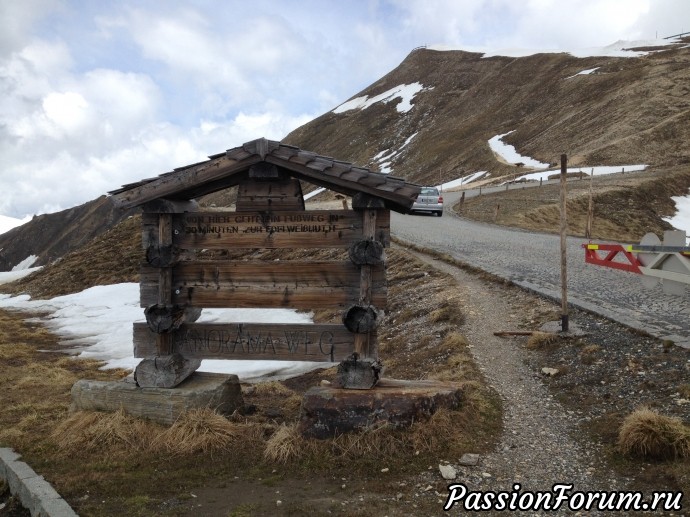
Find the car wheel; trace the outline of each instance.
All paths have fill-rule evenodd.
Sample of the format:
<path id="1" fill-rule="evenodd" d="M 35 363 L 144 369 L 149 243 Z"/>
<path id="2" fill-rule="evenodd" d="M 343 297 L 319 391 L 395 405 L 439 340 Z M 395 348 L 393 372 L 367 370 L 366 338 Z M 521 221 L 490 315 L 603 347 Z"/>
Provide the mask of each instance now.
<path id="1" fill-rule="evenodd" d="M 439 216 L 437 217 L 442 217 L 443 213 L 442 211 L 438 211 L 435 213 Z"/>

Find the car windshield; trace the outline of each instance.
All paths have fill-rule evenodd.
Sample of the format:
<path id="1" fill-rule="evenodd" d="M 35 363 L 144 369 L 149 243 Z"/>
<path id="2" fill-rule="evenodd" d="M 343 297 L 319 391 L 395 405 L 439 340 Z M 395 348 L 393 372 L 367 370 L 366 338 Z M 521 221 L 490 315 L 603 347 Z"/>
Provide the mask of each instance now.
<path id="1" fill-rule="evenodd" d="M 432 188 L 426 187 L 428 188 L 422 188 L 420 192 L 420 195 L 438 195 L 439 193 L 437 188 Z"/>

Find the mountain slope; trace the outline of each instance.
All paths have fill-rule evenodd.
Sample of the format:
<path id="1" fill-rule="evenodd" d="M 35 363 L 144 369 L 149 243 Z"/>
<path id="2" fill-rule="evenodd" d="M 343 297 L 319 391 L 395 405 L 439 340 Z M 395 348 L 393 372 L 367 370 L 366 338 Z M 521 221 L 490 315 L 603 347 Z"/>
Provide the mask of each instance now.
<path id="1" fill-rule="evenodd" d="M 561 153 L 568 153 L 570 166 L 653 164 L 656 170 L 677 170 L 690 160 L 690 38 L 684 44 L 666 47 L 637 58 L 592 57 L 578 58 L 568 54 L 539 54 L 527 57 L 483 57 L 479 53 L 414 49 L 398 67 L 355 96 L 369 99 L 388 92 L 387 97 L 365 108 L 326 113 L 289 134 L 283 141 L 309 151 L 381 170 L 389 170 L 395 175 L 420 184 L 436 184 L 480 171 L 489 171 L 489 178 L 497 178 L 520 171 L 514 164 L 504 163 L 493 153 L 487 141 L 497 135 L 505 135 L 502 141 L 515 146 L 520 153 L 546 163 L 557 164 Z M 34 265 L 45 265 L 76 249 L 133 213 L 116 211 L 106 196 L 59 213 L 38 216 L 28 223 L 0 235 L 0 271 L 9 270 L 31 255 L 39 257 Z M 233 200 L 233 192 L 218 192 L 203 201 L 227 207 Z M 400 96 L 401 85 L 418 85 L 409 110 Z M 678 185 L 678 196 L 689 186 Z"/>
<path id="2" fill-rule="evenodd" d="M 28 257 L 37 256 L 34 266 L 44 265 L 61 257 L 70 251 L 79 247 L 118 223 L 136 211 L 122 211 L 115 208 L 111 200 L 104 195 L 95 200 L 60 212 L 36 216 L 30 221 L 5 233 L 0 235 L 0 271 L 8 271 Z"/>
<path id="3" fill-rule="evenodd" d="M 418 82 L 426 88 L 414 97 L 410 112 L 401 113 L 396 110 L 400 98 L 341 113 L 329 112 L 292 132 L 284 142 L 363 165 L 375 166 L 381 163 L 373 158 L 381 152 L 404 149 L 392 159 L 392 173 L 418 183 L 439 183 L 481 170 L 487 170 L 495 177 L 515 172 L 515 167 L 498 161 L 486 142 L 494 136 L 511 132 L 503 141 L 515 146 L 520 153 L 547 163 L 557 164 L 561 153 L 568 153 L 570 165 L 676 164 L 690 162 L 689 130 L 690 114 L 690 49 L 679 45 L 634 58 L 593 57 L 577 58 L 567 54 L 539 54 L 523 58 L 497 57 L 483 58 L 481 54 L 456 51 L 415 50 L 394 70 L 356 96 L 374 97 L 400 85 Z M 579 73 L 595 68 L 594 72 L 584 75 Z"/>

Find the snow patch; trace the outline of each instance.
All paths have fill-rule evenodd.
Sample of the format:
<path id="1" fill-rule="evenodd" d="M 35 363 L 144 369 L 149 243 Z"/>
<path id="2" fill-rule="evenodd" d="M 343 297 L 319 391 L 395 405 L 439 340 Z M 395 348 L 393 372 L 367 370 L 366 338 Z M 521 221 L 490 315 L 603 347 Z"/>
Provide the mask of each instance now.
<path id="1" fill-rule="evenodd" d="M 39 267 L 29 268 L 15 271 L 7 272 L 0 272 L 0 284 L 9 283 L 20 279 L 25 277 L 42 268 L 40 265 Z"/>
<path id="2" fill-rule="evenodd" d="M 313 191 L 303 196 L 303 198 L 305 201 L 309 199 L 318 195 L 326 190 L 326 188 L 318 188 Z"/>
<path id="3" fill-rule="evenodd" d="M 690 237 L 690 193 L 686 196 L 673 196 L 671 199 L 675 202 L 676 208 L 676 212 L 672 217 L 662 218 L 675 228 L 679 230 L 685 230 L 687 236 Z"/>
<path id="4" fill-rule="evenodd" d="M 12 268 L 12 271 L 21 271 L 27 269 L 29 269 L 38 259 L 38 257 L 34 255 L 30 255 L 30 256 L 26 258 Z"/>
<path id="5" fill-rule="evenodd" d="M 441 184 L 436 187 L 443 191 L 469 184 L 487 175 L 488 171 L 479 171 L 472 174 Z"/>
<path id="6" fill-rule="evenodd" d="M 47 313 L 42 322 L 60 337 L 67 351 L 77 351 L 80 357 L 97 359 L 105 362 L 104 368 L 117 368 L 134 369 L 141 360 L 133 358 L 132 324 L 145 321 L 143 311 L 139 304 L 139 283 L 125 283 L 106 286 L 95 286 L 78 293 L 58 297 L 48 300 L 33 300 L 27 295 L 13 296 L 0 294 L 0 308 Z M 267 378 L 286 378 L 319 368 L 329 367 L 332 363 L 275 361 L 203 360 L 199 371 L 237 374 L 242 380 L 249 381 Z M 289 323 L 313 323 L 312 316 L 289 309 L 204 309 L 198 321 L 218 323 L 228 322 Z"/>
<path id="7" fill-rule="evenodd" d="M 400 85 L 393 88 L 372 98 L 365 96 L 355 98 L 343 103 L 333 110 L 333 113 L 338 114 L 357 109 L 363 110 L 378 102 L 382 102 L 387 103 L 397 98 L 402 99 L 396 106 L 396 110 L 401 113 L 406 113 L 410 111 L 413 106 L 411 102 L 418 93 L 424 90 L 429 90 L 434 88 L 425 88 L 420 82 L 414 82 L 416 83 Z"/>
<path id="8" fill-rule="evenodd" d="M 521 156 L 516 150 L 514 146 L 502 142 L 502 138 L 514 132 L 514 130 L 503 134 L 497 135 L 490 139 L 488 142 L 493 152 L 497 154 L 505 161 L 509 163 L 523 163 L 525 166 L 535 168 L 547 168 L 550 164 L 540 162 L 532 158 Z"/>
<path id="9" fill-rule="evenodd" d="M 401 145 L 399 149 L 391 151 L 390 149 L 383 150 L 375 155 L 372 161 L 377 162 L 380 173 L 389 174 L 392 172 L 392 160 L 401 153 L 404 148 L 419 134 L 416 132 L 405 140 L 405 142 Z"/>
<path id="10" fill-rule="evenodd" d="M 585 70 L 578 72 L 578 73 L 568 77 L 565 79 L 569 79 L 580 75 L 589 75 L 591 74 L 600 68 L 601 67 L 596 67 L 594 68 Z"/>

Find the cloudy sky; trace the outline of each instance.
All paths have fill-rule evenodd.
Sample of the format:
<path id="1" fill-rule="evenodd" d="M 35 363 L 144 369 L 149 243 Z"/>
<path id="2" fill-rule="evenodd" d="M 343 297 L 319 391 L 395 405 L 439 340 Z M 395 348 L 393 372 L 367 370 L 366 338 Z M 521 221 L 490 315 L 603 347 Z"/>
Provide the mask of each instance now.
<path id="1" fill-rule="evenodd" d="M 618 40 L 655 39 L 690 30 L 690 2 L 686 0 L 447 0 L 165 0 L 0 0 L 0 215 L 17 218 L 69 208 L 92 199 L 123 184 L 156 175 L 262 136 L 279 141 L 290 131 L 343 102 L 398 65 L 413 48 L 423 45 L 442 45 L 467 49 L 535 48 L 564 49 L 607 45 Z"/>

